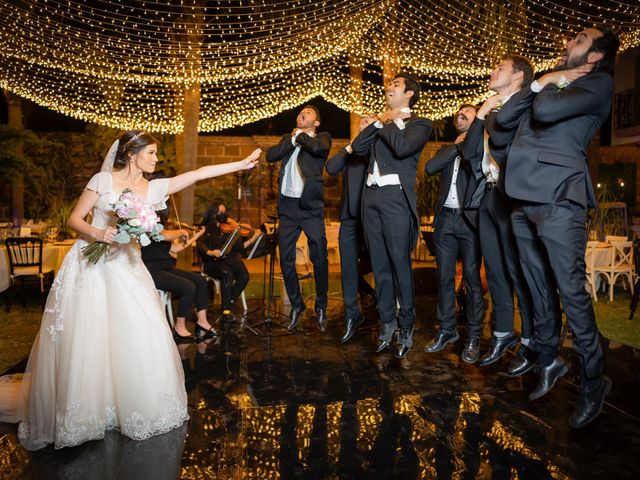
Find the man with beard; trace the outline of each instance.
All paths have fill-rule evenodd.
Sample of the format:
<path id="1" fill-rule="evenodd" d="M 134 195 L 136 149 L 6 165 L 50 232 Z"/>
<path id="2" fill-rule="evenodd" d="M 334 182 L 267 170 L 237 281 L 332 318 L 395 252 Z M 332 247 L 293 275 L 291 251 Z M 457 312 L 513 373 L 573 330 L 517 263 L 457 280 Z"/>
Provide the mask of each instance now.
<path id="1" fill-rule="evenodd" d="M 326 234 L 324 222 L 323 181 L 322 172 L 331 147 L 331 135 L 326 132 L 315 133 L 321 121 L 318 109 L 311 105 L 306 105 L 298 114 L 296 127 L 291 134 L 284 135 L 281 141 L 267 150 L 266 159 L 270 162 L 282 161 L 279 176 L 280 195 L 278 201 L 278 213 L 280 220 L 278 235 L 280 262 L 286 291 L 292 305 L 291 320 L 287 330 L 294 331 L 297 327 L 301 315 L 306 307 L 301 294 L 296 268 L 296 243 L 302 230 L 307 235 L 310 259 L 313 264 L 316 287 L 315 309 L 317 326 L 321 332 L 325 332 L 327 321 L 326 317 L 328 282 L 328 260 Z"/>
<path id="2" fill-rule="evenodd" d="M 429 353 L 437 352 L 460 338 L 456 328 L 455 287 L 456 262 L 460 253 L 462 258 L 463 278 L 467 292 L 466 300 L 467 330 L 467 338 L 462 354 L 462 360 L 467 363 L 475 363 L 479 356 L 479 342 L 482 331 L 482 322 L 484 307 L 480 270 L 481 259 L 477 228 L 478 224 L 478 214 L 477 207 L 473 209 L 467 208 L 470 196 L 476 189 L 476 180 L 470 163 L 463 157 L 462 146 L 470 126 L 477 114 L 473 105 L 462 105 L 454 117 L 455 125 L 458 135 L 453 145 L 443 146 L 425 166 L 426 174 L 431 175 L 441 172 L 439 197 L 435 212 L 434 231 L 435 252 L 438 278 L 438 294 L 437 317 L 440 324 L 440 330 L 424 350 Z"/>
<path id="3" fill-rule="evenodd" d="M 530 346 L 537 353 L 539 383 L 528 398 L 534 400 L 545 395 L 568 370 L 568 364 L 557 354 L 561 326 L 560 300 L 574 337 L 573 346 L 581 361 L 581 390 L 569 422 L 573 428 L 583 427 L 596 418 L 611 387 L 611 380 L 603 374 L 603 354 L 590 296 L 585 289 L 585 252 L 587 236 L 585 229 L 587 208 L 596 206 L 595 196 L 587 167 L 586 148 L 594 134 L 609 115 L 614 87 L 610 72 L 613 68 L 619 40 L 608 27 L 585 29 L 568 43 L 555 71 L 542 76 L 518 102 L 509 101 L 497 115 L 497 124 L 506 125 L 513 121 L 528 101 L 532 105 L 526 108 L 509 151 L 505 175 L 506 193 L 517 201 L 511 218 L 524 274 L 531 291 L 534 308 L 534 336 Z"/>
<path id="4" fill-rule="evenodd" d="M 479 239 L 492 301 L 492 316 L 494 328 L 490 350 L 480 359 L 479 366 L 487 366 L 499 360 L 512 347 L 518 343 L 518 336 L 514 331 L 514 289 L 518 300 L 522 335 L 520 349 L 506 370 L 509 376 L 520 376 L 535 365 L 529 355 L 527 346 L 533 333 L 533 311 L 530 294 L 519 263 L 517 248 L 511 225 L 512 200 L 505 194 L 503 173 L 505 166 L 508 146 L 497 147 L 491 138 L 508 135 L 511 139 L 515 134 L 516 128 L 504 129 L 494 125 L 497 112 L 522 88 L 528 89 L 533 77 L 533 69 L 529 61 L 522 57 L 514 55 L 505 55 L 490 75 L 489 86 L 496 94 L 488 99 L 478 111 L 476 117 L 467 134 L 463 146 L 463 155 L 471 164 L 479 178 L 482 198 L 479 207 Z"/>
<path id="5" fill-rule="evenodd" d="M 399 359 L 405 357 L 412 345 L 415 316 L 415 300 L 411 262 L 411 253 L 417 242 L 419 230 L 415 189 L 417 162 L 432 130 L 432 124 L 428 119 L 417 117 L 410 109 L 419 101 L 420 87 L 416 80 L 408 74 L 399 73 L 386 89 L 387 110 L 360 132 L 351 144 L 354 154 L 367 156 L 369 160 L 362 202 L 365 235 L 370 254 L 375 283 L 378 310 L 381 322 L 379 341 L 377 352 L 381 352 L 390 346 L 396 327 L 400 327 L 395 354 Z"/>

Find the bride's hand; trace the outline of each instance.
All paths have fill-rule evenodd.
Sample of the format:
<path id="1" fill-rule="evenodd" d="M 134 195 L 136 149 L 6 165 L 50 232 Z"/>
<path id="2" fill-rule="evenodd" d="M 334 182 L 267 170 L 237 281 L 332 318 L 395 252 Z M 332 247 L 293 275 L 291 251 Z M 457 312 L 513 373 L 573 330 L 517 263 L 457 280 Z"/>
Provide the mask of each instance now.
<path id="1" fill-rule="evenodd" d="M 114 240 L 114 239 L 118 232 L 115 227 L 110 226 L 105 229 L 98 230 L 96 237 L 96 240 L 103 243 L 111 244 Z"/>
<path id="2" fill-rule="evenodd" d="M 242 161 L 243 164 L 242 169 L 250 169 L 256 166 L 258 162 L 260 156 L 262 152 L 263 151 L 259 148 L 255 150 L 250 154 L 250 155 L 243 160 Z"/>

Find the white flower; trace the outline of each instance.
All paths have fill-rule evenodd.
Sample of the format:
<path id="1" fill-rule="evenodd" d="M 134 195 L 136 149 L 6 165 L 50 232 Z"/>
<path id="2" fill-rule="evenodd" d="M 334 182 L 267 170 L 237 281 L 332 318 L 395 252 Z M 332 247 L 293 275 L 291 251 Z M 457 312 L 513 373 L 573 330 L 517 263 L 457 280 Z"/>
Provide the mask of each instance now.
<path id="1" fill-rule="evenodd" d="M 138 227 L 142 225 L 142 223 L 140 219 L 138 218 L 132 218 L 128 220 L 128 224 L 133 227 Z"/>
<path id="2" fill-rule="evenodd" d="M 563 89 L 567 87 L 571 82 L 564 76 L 561 76 L 558 81 L 557 84 L 558 89 Z"/>

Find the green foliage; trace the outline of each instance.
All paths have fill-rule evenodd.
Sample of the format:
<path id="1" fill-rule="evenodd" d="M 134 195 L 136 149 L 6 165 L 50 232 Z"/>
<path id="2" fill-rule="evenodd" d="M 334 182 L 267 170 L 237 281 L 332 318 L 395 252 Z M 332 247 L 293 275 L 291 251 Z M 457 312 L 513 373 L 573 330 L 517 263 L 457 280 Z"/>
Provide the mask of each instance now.
<path id="1" fill-rule="evenodd" d="M 56 207 L 51 209 L 51 214 L 48 221 L 50 228 L 54 228 L 57 229 L 59 240 L 63 240 L 68 238 L 72 238 L 75 234 L 75 232 L 68 224 L 70 216 L 77 202 L 77 199 L 67 203 L 57 202 Z"/>

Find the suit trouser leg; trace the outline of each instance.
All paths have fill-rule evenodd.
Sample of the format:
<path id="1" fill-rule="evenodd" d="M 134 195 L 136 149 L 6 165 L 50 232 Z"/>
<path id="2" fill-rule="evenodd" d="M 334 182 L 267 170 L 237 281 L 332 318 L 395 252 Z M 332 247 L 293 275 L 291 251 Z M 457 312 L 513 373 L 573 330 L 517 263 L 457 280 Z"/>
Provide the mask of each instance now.
<path id="1" fill-rule="evenodd" d="M 394 324 L 396 320 L 396 294 L 400 305 L 400 326 L 411 328 L 415 322 L 413 282 L 410 257 L 410 242 L 411 214 L 402 190 L 398 185 L 378 188 L 365 188 L 363 195 L 363 215 L 366 237 L 369 248 L 376 287 L 377 307 L 382 324 Z"/>
<path id="2" fill-rule="evenodd" d="M 412 270 L 411 265 L 411 233 L 412 215 L 404 191 L 399 188 L 387 187 L 382 189 L 382 203 L 380 208 L 384 240 L 390 254 L 389 258 L 394 278 L 395 296 L 399 305 L 398 320 L 399 327 L 412 329 L 415 323 L 415 296 Z"/>
<path id="3" fill-rule="evenodd" d="M 530 218 L 530 206 L 516 203 L 511 216 L 513 230 L 518 248 L 521 267 L 531 295 L 533 308 L 533 338 L 530 344 L 531 349 L 539 353 L 541 363 L 547 363 L 557 356 L 557 348 L 561 327 L 561 319 L 558 292 L 556 284 L 544 246 L 538 236 L 536 221 Z"/>
<path id="4" fill-rule="evenodd" d="M 485 270 L 492 301 L 494 327 L 494 331 L 501 332 L 509 332 L 513 331 L 514 314 L 513 287 L 509 274 L 506 268 L 500 228 L 499 223 L 503 220 L 500 215 L 498 203 L 498 189 L 495 188 L 491 190 L 486 190 L 479 209 L 479 236 L 482 255 L 484 259 Z"/>
<path id="5" fill-rule="evenodd" d="M 513 231 L 511 216 L 513 209 L 513 200 L 505 195 L 500 190 L 496 190 L 499 192 L 497 196 L 499 200 L 495 208 L 495 212 L 502 248 L 502 257 L 518 301 L 518 308 L 521 320 L 521 333 L 522 337 L 528 339 L 533 336 L 533 307 L 531 295 L 529 288 L 523 274 L 519 259 L 519 253 L 515 238 Z"/>
<path id="6" fill-rule="evenodd" d="M 456 328 L 455 293 L 455 284 L 456 264 L 459 246 L 457 238 L 455 236 L 454 223 L 456 220 L 456 215 L 442 210 L 435 226 L 434 236 L 435 252 L 437 268 L 438 287 L 437 310 L 437 316 L 441 329 L 448 332 L 453 332 Z"/>
<path id="7" fill-rule="evenodd" d="M 358 262 L 361 223 L 359 219 L 345 219 L 341 221 L 339 235 L 339 241 L 341 272 L 341 278 L 346 318 L 354 318 L 360 316 L 361 312 L 358 303 L 358 283 L 359 279 Z"/>
<path id="8" fill-rule="evenodd" d="M 459 247 L 462 259 L 463 280 L 467 291 L 466 305 L 467 319 L 468 336 L 480 336 L 482 332 L 482 323 L 484 311 L 484 304 L 480 271 L 481 261 L 480 244 L 476 230 L 468 224 L 463 215 L 458 215 L 459 219 L 456 224 L 455 232 Z"/>
<path id="9" fill-rule="evenodd" d="M 280 213 L 280 223 L 278 233 L 280 264 L 286 291 L 292 307 L 295 308 L 301 307 L 303 303 L 303 299 L 301 295 L 298 277 L 296 269 L 296 243 L 300 235 L 301 227 L 296 219 L 288 214 Z"/>
<path id="10" fill-rule="evenodd" d="M 582 363 L 583 381 L 600 377 L 603 370 L 603 354 L 590 295 L 584 288 L 586 275 L 585 270 L 586 228 L 585 230 L 586 211 L 583 207 L 568 201 L 562 201 L 555 204 L 526 207 L 529 217 L 536 223 L 538 235 L 545 247 L 559 291 L 562 304 L 568 323 L 574 334 L 573 345 Z"/>
<path id="11" fill-rule="evenodd" d="M 308 215 L 300 223 L 302 229 L 307 237 L 310 259 L 314 267 L 314 273 L 316 292 L 315 309 L 326 309 L 327 305 L 328 281 L 328 256 L 326 234 L 323 215 L 323 210 L 320 209 L 312 215 L 310 210 Z"/>

